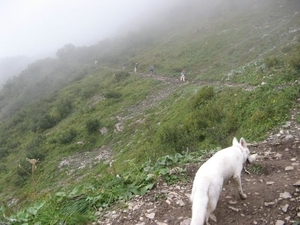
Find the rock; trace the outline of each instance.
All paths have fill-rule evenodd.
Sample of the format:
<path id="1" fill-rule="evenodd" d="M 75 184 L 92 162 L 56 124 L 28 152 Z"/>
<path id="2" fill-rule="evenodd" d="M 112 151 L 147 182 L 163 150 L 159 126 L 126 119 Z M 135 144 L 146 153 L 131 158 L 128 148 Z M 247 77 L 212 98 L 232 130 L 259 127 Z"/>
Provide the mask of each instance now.
<path id="1" fill-rule="evenodd" d="M 276 182 L 270 181 L 265 183 L 268 185 L 272 185 Z"/>
<path id="2" fill-rule="evenodd" d="M 290 135 L 286 135 L 285 139 L 287 140 L 295 138 L 293 137 L 295 136 L 288 134 Z"/>
<path id="3" fill-rule="evenodd" d="M 275 205 L 275 202 L 264 202 L 264 205 L 268 207 L 269 206 Z"/>
<path id="4" fill-rule="evenodd" d="M 184 204 L 183 200 L 178 200 L 176 203 L 182 207 L 183 206 L 185 206 L 185 202 Z"/>
<path id="5" fill-rule="evenodd" d="M 152 209 L 148 209 L 146 210 L 148 214 L 149 213 L 150 213 L 154 211 L 153 207 Z"/>
<path id="6" fill-rule="evenodd" d="M 283 128 L 288 129 L 291 127 L 291 121 L 287 121 L 285 125 L 282 126 Z"/>
<path id="7" fill-rule="evenodd" d="M 287 166 L 286 168 L 285 166 L 285 171 L 290 171 L 294 170 L 294 167 L 292 166 Z"/>
<path id="8" fill-rule="evenodd" d="M 165 202 L 169 205 L 171 205 L 171 201 L 167 199 Z"/>
<path id="9" fill-rule="evenodd" d="M 275 224 L 276 225 L 284 225 L 286 223 L 282 220 L 277 220 Z"/>
<path id="10" fill-rule="evenodd" d="M 284 218 L 286 219 L 284 220 L 289 221 L 291 217 L 289 216 L 288 216 Z"/>
<path id="11" fill-rule="evenodd" d="M 229 204 L 233 205 L 237 204 L 237 201 L 229 201 Z"/>
<path id="12" fill-rule="evenodd" d="M 288 192 L 283 192 L 285 193 L 280 193 L 280 198 L 287 199 L 288 198 L 292 198 L 291 194 Z"/>
<path id="13" fill-rule="evenodd" d="M 283 206 L 282 209 L 283 212 L 287 212 L 289 205 L 287 204 Z"/>
<path id="14" fill-rule="evenodd" d="M 240 211 L 241 209 L 230 206 L 228 206 L 228 208 L 236 212 Z"/>
<path id="15" fill-rule="evenodd" d="M 300 180 L 297 181 L 297 182 L 292 185 L 299 187 L 297 186 L 300 186 Z"/>
<path id="16" fill-rule="evenodd" d="M 116 133 L 121 132 L 122 132 L 124 128 L 122 123 L 117 123 L 115 126 L 114 132 Z"/>
<path id="17" fill-rule="evenodd" d="M 104 127 L 100 129 L 100 133 L 103 135 L 107 133 L 108 131 L 109 130 L 105 127 Z"/>
<path id="18" fill-rule="evenodd" d="M 148 213 L 150 214 L 146 214 L 145 216 L 150 219 L 154 219 L 155 215 L 155 213 Z"/>
<path id="19" fill-rule="evenodd" d="M 189 225 L 191 221 L 191 218 L 187 218 L 189 219 L 186 219 L 179 224 L 181 225 Z"/>

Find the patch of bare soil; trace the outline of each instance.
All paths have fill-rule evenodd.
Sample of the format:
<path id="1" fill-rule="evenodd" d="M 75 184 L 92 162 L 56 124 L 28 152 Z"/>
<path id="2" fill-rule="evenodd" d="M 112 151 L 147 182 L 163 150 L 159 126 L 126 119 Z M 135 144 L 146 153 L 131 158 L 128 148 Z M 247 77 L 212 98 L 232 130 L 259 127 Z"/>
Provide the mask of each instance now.
<path id="1" fill-rule="evenodd" d="M 231 182 L 223 188 L 215 213 L 218 222 L 210 221 L 212 225 L 218 224 L 227 225 L 246 225 L 250 224 L 267 225 L 300 224 L 300 126 L 295 118 L 300 115 L 297 109 L 292 110 L 291 120 L 273 133 L 264 141 L 248 148 L 253 152 L 258 153 L 258 158 L 254 165 L 248 168 L 252 174 L 243 172 L 242 179 L 244 192 L 249 196 L 246 200 L 241 200 L 235 187 Z M 201 163 L 196 164 L 189 164 L 185 165 L 188 177 L 187 183 L 180 183 L 168 186 L 165 182 L 159 182 L 154 189 L 150 191 L 144 196 L 137 196 L 130 201 L 125 203 L 123 208 L 113 207 L 109 212 L 97 212 L 98 220 L 92 224 L 111 225 L 189 225 L 191 216 L 191 204 L 189 201 L 189 196 L 191 192 L 193 179 Z"/>

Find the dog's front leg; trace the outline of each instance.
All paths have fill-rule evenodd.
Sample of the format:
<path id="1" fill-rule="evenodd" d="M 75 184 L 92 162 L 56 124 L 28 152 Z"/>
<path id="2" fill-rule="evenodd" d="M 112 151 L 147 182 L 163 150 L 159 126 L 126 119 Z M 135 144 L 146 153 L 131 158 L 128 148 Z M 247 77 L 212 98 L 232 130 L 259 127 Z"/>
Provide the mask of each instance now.
<path id="1" fill-rule="evenodd" d="M 241 178 L 240 176 L 235 176 L 234 178 L 236 185 L 238 189 L 239 194 L 241 199 L 246 199 L 247 197 L 247 196 L 243 191 L 242 189 Z"/>

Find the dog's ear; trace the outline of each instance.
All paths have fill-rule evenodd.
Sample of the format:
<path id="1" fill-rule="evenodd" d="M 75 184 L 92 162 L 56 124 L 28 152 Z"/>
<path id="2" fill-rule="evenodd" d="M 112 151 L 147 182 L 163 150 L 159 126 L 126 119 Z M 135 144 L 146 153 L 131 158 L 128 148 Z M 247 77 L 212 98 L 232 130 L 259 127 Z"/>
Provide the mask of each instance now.
<path id="1" fill-rule="evenodd" d="M 245 148 L 247 147 L 247 144 L 244 138 L 241 138 L 240 141 L 241 146 Z"/>
<path id="2" fill-rule="evenodd" d="M 238 138 L 234 137 L 232 143 L 232 145 L 236 145 L 239 144 L 237 139 Z"/>

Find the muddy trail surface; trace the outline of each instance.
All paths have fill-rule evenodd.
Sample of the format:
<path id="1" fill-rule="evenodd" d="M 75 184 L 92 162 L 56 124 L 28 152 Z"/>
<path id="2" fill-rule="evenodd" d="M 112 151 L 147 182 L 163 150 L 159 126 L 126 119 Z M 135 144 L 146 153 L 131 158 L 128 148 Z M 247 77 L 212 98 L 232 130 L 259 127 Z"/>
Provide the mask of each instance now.
<path id="1" fill-rule="evenodd" d="M 142 73 L 137 75 L 141 76 L 139 77 L 145 78 L 149 78 L 162 81 L 162 82 L 166 82 L 173 85 L 178 85 L 180 86 L 186 84 L 194 84 L 200 86 L 208 85 L 217 86 L 239 87 L 240 87 L 246 90 L 252 90 L 256 87 L 245 84 L 239 83 L 226 82 L 218 81 L 205 81 L 201 80 L 193 81 L 189 81 L 188 79 L 185 81 L 180 81 L 180 78 L 172 77 L 166 77 L 156 74 L 150 75 L 152 74 L 144 74 Z"/>

